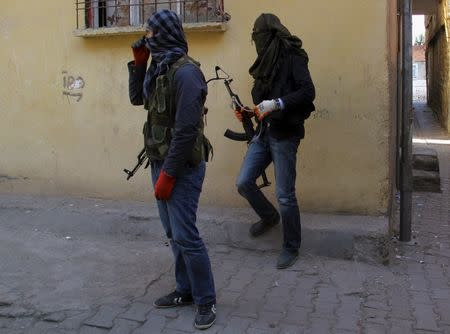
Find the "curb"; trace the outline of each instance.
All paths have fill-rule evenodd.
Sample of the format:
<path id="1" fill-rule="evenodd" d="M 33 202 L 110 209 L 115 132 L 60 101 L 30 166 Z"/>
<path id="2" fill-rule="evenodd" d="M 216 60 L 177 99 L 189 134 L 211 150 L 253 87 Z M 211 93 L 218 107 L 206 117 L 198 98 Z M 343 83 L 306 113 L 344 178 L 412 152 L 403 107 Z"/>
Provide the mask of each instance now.
<path id="1" fill-rule="evenodd" d="M 301 253 L 340 259 L 353 260 L 369 263 L 379 263 L 386 264 L 388 259 L 389 225 L 387 217 L 312 214 L 306 213 L 301 215 L 302 223 L 302 240 Z M 208 244 L 212 244 L 257 251 L 280 251 L 282 244 L 282 228 L 280 224 L 271 229 L 268 233 L 257 238 L 250 237 L 248 231 L 252 221 L 246 217 L 241 216 L 239 220 L 227 219 L 221 220 L 200 218 L 198 226 L 202 236 Z"/>

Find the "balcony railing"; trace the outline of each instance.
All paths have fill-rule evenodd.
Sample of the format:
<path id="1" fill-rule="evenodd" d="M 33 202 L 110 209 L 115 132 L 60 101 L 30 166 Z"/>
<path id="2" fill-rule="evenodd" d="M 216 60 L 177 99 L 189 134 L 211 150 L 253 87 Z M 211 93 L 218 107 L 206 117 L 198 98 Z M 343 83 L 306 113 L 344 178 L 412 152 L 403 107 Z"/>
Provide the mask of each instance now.
<path id="1" fill-rule="evenodd" d="M 150 16 L 159 9 L 170 9 L 177 13 L 184 23 L 218 23 L 228 21 L 229 15 L 224 12 L 223 0 L 136 0 L 88 0 L 80 1 L 76 0 L 77 29 L 90 29 L 114 27 L 141 27 Z"/>

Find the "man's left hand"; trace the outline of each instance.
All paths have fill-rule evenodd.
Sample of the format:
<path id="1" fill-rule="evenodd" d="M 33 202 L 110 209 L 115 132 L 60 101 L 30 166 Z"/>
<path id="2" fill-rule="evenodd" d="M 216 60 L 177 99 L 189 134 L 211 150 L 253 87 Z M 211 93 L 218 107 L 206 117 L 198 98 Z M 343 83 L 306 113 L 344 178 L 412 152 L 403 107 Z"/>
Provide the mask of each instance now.
<path id="1" fill-rule="evenodd" d="M 272 112 L 276 110 L 279 110 L 279 106 L 276 102 L 276 100 L 265 100 L 261 102 L 261 103 L 254 107 L 254 112 L 257 117 L 261 121 L 266 117 Z"/>
<path id="2" fill-rule="evenodd" d="M 155 197 L 157 200 L 166 201 L 170 199 L 173 189 L 175 184 L 176 178 L 167 174 L 164 170 L 161 170 L 161 171 L 155 185 Z"/>

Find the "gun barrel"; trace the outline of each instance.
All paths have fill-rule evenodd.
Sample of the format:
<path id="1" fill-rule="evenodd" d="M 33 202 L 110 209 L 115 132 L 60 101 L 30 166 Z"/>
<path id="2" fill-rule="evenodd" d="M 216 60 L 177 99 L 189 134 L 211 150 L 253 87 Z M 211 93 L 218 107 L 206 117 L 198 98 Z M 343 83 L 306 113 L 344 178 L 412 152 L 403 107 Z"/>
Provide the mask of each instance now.
<path id="1" fill-rule="evenodd" d="M 129 169 L 123 169 L 123 170 L 127 175 L 127 182 L 132 176 L 133 178 L 134 173 L 133 172 L 128 170 Z"/>

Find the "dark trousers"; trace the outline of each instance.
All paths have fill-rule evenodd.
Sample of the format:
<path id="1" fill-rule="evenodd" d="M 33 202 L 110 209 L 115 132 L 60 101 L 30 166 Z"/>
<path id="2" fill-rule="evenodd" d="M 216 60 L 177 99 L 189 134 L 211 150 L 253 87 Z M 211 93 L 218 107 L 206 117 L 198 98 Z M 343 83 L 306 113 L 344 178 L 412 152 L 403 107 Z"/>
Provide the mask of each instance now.
<path id="1" fill-rule="evenodd" d="M 283 229 L 283 247 L 287 249 L 299 250 L 301 242 L 301 227 L 299 207 L 297 201 L 295 188 L 296 174 L 296 157 L 300 139 L 296 138 L 282 139 L 283 140 L 273 138 L 268 135 L 268 131 L 265 131 L 260 137 L 256 137 L 251 141 L 237 180 L 237 185 L 238 191 L 249 203 L 262 220 L 270 219 L 277 215 L 276 209 L 263 193 L 256 185 L 256 180 L 270 163 L 273 162 L 275 172 L 276 192 Z"/>

